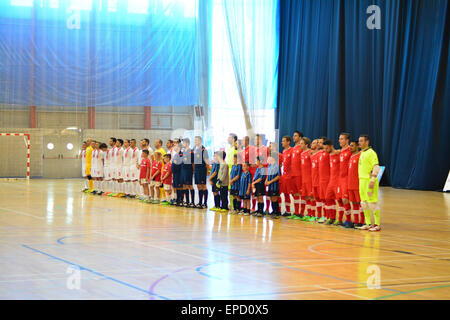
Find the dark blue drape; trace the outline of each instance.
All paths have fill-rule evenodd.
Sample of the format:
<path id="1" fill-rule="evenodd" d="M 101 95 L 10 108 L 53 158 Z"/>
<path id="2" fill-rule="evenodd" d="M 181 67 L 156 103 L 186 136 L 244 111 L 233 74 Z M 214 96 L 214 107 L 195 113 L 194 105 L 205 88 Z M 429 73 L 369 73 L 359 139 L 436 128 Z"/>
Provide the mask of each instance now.
<path id="1" fill-rule="evenodd" d="M 450 66 L 449 62 L 450 16 L 450 7 L 447 0 L 404 1 L 400 0 L 347 0 L 282 0 L 280 4 L 280 33 L 279 86 L 277 124 L 281 135 L 291 135 L 295 129 L 303 131 L 306 136 L 313 138 L 325 135 L 337 143 L 339 132 L 350 132 L 354 138 L 365 133 L 370 135 L 374 149 L 378 152 L 381 164 L 387 167 L 382 183 L 401 188 L 432 190 L 442 189 L 450 168 Z M 369 30 L 365 24 L 369 15 L 365 10 L 373 3 L 381 8 L 381 30 Z"/>

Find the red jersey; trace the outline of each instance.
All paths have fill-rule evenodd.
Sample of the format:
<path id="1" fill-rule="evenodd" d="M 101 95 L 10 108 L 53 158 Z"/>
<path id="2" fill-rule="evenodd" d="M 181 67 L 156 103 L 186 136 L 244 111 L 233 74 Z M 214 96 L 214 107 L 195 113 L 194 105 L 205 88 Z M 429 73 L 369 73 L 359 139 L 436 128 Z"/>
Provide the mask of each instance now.
<path id="1" fill-rule="evenodd" d="M 330 157 L 328 153 L 323 150 L 319 152 L 318 166 L 319 170 L 319 182 L 322 183 L 328 183 L 330 178 Z"/>
<path id="2" fill-rule="evenodd" d="M 153 177 L 153 181 L 161 182 L 161 173 L 163 165 L 164 164 L 160 161 L 155 161 L 157 160 L 153 161 L 151 168 L 151 176 L 152 176 L 159 170 L 160 172 L 154 177 Z"/>
<path id="3" fill-rule="evenodd" d="M 348 172 L 348 189 L 351 190 L 359 190 L 359 181 L 358 170 L 358 166 L 360 155 L 359 151 L 357 154 L 351 156 L 349 161 Z"/>
<path id="4" fill-rule="evenodd" d="M 147 177 L 147 170 L 150 169 L 151 165 L 150 159 L 148 158 L 142 158 L 140 166 L 140 173 L 139 178 L 142 179 L 146 179 Z"/>
<path id="5" fill-rule="evenodd" d="M 301 146 L 297 145 L 293 147 L 292 156 L 292 176 L 300 176 L 302 175 L 301 164 L 301 155 L 303 151 L 300 147 Z"/>
<path id="6" fill-rule="evenodd" d="M 311 167 L 312 183 L 313 187 L 318 187 L 319 185 L 319 169 L 318 164 L 320 153 L 321 152 L 317 152 L 317 153 L 310 155 L 311 163 Z"/>
<path id="7" fill-rule="evenodd" d="M 164 164 L 162 171 L 162 173 L 161 177 L 163 177 L 168 173 L 170 174 L 163 180 L 163 184 L 172 184 L 172 177 L 171 162 Z"/>
<path id="8" fill-rule="evenodd" d="M 283 168 L 282 175 L 290 177 L 292 173 L 292 154 L 293 148 L 288 148 L 290 149 L 285 149 L 282 154 L 283 161 Z"/>
<path id="9" fill-rule="evenodd" d="M 340 162 L 339 161 L 339 154 L 330 154 L 330 177 L 329 184 L 333 186 L 337 186 L 338 185 L 339 177 Z"/>
<path id="10" fill-rule="evenodd" d="M 344 148 L 346 149 L 342 149 L 339 155 L 340 162 L 340 166 L 339 170 L 340 174 L 340 179 L 345 180 L 347 180 L 349 163 L 350 158 L 352 155 L 352 154 L 349 147 Z"/>
<path id="11" fill-rule="evenodd" d="M 302 179 L 302 183 L 305 184 L 312 184 L 312 166 L 310 153 L 310 149 L 306 149 L 301 155 L 301 159 Z"/>
<path id="12" fill-rule="evenodd" d="M 243 150 L 241 152 L 241 158 L 243 162 L 249 162 L 251 166 L 252 165 L 256 165 L 256 150 L 254 146 L 248 146 Z"/>

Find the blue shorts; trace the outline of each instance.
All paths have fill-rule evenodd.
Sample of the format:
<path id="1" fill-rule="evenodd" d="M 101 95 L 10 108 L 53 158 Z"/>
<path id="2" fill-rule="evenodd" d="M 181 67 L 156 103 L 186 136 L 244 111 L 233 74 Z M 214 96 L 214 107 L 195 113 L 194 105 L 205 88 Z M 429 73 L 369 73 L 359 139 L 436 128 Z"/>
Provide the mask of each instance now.
<path id="1" fill-rule="evenodd" d="M 181 167 L 176 165 L 174 165 L 172 164 L 173 183 L 173 187 L 176 188 L 182 188 L 183 182 L 182 184 L 181 177 Z M 175 166 L 175 171 L 174 169 Z M 178 167 L 180 168 L 177 168 Z"/>
<path id="2" fill-rule="evenodd" d="M 230 189 L 229 191 L 230 195 L 235 196 L 239 196 L 239 190 L 237 189 Z"/>
<path id="3" fill-rule="evenodd" d="M 195 170 L 194 175 L 195 184 L 198 185 L 206 184 L 207 176 L 207 171 L 206 166 L 195 166 Z"/>
<path id="4" fill-rule="evenodd" d="M 181 172 L 181 181 L 183 185 L 192 185 L 193 175 L 193 169 L 189 169 L 185 167 L 182 167 Z"/>

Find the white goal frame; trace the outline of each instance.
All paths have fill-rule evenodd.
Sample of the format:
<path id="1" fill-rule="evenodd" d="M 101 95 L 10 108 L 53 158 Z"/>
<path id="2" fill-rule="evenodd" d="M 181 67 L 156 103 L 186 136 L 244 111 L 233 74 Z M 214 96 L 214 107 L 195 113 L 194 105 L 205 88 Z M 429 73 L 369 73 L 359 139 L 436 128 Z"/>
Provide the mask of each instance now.
<path id="1" fill-rule="evenodd" d="M 30 134 L 28 133 L 0 133 L 0 136 L 22 136 L 26 137 L 27 149 L 27 168 L 26 179 L 29 180 L 30 178 L 30 167 L 31 163 L 30 158 L 30 151 L 31 143 Z"/>

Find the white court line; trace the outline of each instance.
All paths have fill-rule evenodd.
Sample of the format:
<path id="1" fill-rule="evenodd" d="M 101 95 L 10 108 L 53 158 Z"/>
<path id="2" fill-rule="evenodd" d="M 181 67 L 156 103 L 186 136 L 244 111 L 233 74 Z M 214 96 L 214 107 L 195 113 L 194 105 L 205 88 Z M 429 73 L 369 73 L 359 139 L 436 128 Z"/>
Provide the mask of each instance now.
<path id="1" fill-rule="evenodd" d="M 37 216 L 23 212 L 24 211 L 19 211 L 11 209 L 5 208 L 0 208 L 0 210 L 7 211 L 19 214 L 26 216 L 27 216 L 42 220 L 45 220 L 46 218 L 39 216 Z"/>
<path id="2" fill-rule="evenodd" d="M 113 238 L 138 244 L 162 250 L 192 257 L 203 261 L 208 260 L 204 257 L 189 254 L 184 252 L 165 248 L 164 247 L 156 246 L 148 244 L 148 243 L 130 239 L 125 238 L 111 235 L 100 232 L 92 232 L 94 233 Z"/>
<path id="3" fill-rule="evenodd" d="M 325 290 L 328 291 L 337 293 L 347 295 L 361 299 L 368 300 L 373 300 L 370 298 L 361 296 L 345 292 L 340 290 L 327 288 L 320 285 L 316 285 L 314 286 Z M 382 287 L 381 289 L 383 289 Z M 351 290 L 353 290 L 352 288 Z"/>

